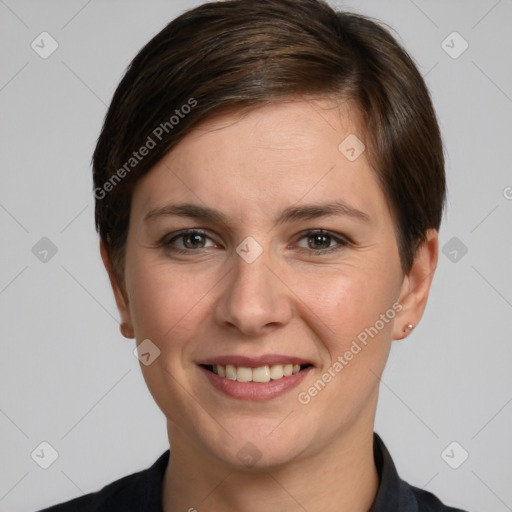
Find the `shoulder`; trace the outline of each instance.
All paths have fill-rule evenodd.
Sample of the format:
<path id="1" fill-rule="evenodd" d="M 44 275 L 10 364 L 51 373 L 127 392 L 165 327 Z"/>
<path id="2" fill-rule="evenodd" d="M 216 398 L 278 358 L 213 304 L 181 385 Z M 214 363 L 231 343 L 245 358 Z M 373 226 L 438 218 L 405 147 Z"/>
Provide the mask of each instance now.
<path id="1" fill-rule="evenodd" d="M 429 492 L 419 488 L 407 484 L 416 499 L 418 507 L 418 512 L 468 512 L 458 508 L 451 507 L 446 505 L 437 497 L 433 494 Z"/>
<path id="2" fill-rule="evenodd" d="M 118 510 L 123 512 L 145 510 L 158 512 L 161 507 L 161 498 L 162 480 L 169 457 L 169 449 L 158 458 L 152 466 L 144 470 L 128 475 L 108 484 L 98 491 L 37 511 L 40 512 L 114 512 Z"/>
<path id="3" fill-rule="evenodd" d="M 138 473 L 126 476 L 120 479 L 110 483 L 99 490 L 50 507 L 38 512 L 69 512 L 73 511 L 80 512 L 97 512 L 111 510 L 121 510 L 121 507 L 127 507 L 128 504 L 138 500 L 139 484 L 140 476 Z"/>
<path id="4" fill-rule="evenodd" d="M 392 458 L 384 443 L 378 434 L 374 433 L 374 457 L 379 477 L 379 486 L 376 497 L 372 506 L 371 512 L 388 512 L 396 510 L 403 512 L 468 512 L 463 510 L 445 505 L 440 499 L 433 494 L 423 489 L 413 486 L 404 480 L 399 476 Z"/>

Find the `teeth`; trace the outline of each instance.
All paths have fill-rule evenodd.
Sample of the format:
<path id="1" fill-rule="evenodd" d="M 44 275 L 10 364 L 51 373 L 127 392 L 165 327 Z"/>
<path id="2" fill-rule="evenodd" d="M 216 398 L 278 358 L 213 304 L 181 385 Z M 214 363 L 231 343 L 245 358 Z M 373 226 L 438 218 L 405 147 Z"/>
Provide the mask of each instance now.
<path id="1" fill-rule="evenodd" d="M 236 368 L 232 365 L 226 365 L 225 372 L 226 378 L 232 380 L 237 380 L 237 372 Z M 217 373 L 219 373 L 218 367 L 222 365 L 217 365 Z"/>
<path id="2" fill-rule="evenodd" d="M 240 382 L 248 382 L 252 381 L 252 372 L 251 368 L 243 367 L 238 367 L 236 371 L 236 380 Z"/>
<path id="3" fill-rule="evenodd" d="M 255 382 L 266 383 L 272 380 L 277 380 L 291 375 L 296 374 L 300 371 L 300 364 L 284 364 L 286 365 L 277 364 L 269 366 L 267 365 L 255 368 L 241 367 L 236 367 L 233 365 L 213 365 L 213 373 L 215 373 L 222 377 L 240 382 Z"/>
<path id="4" fill-rule="evenodd" d="M 271 379 L 277 379 L 282 378 L 284 374 L 284 370 L 283 365 L 272 365 L 270 368 L 270 375 Z"/>
<path id="5" fill-rule="evenodd" d="M 259 367 L 252 370 L 252 381 L 255 382 L 261 382 L 263 383 L 270 382 L 271 378 L 271 376 L 269 366 L 262 366 L 264 367 Z"/>

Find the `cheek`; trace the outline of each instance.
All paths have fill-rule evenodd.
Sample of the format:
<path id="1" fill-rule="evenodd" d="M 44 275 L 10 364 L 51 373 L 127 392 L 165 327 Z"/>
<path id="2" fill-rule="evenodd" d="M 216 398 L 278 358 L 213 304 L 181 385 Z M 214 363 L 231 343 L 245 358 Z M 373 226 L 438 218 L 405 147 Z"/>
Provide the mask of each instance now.
<path id="1" fill-rule="evenodd" d="M 398 294 L 399 289 L 392 273 L 362 271 L 362 269 L 352 268 L 348 269 L 335 269 L 330 274 L 318 273 L 313 276 L 305 276 L 295 284 L 301 289 L 299 295 L 309 309 L 333 331 L 332 336 L 344 338 L 356 335 L 360 330 L 373 324 L 379 319 L 380 315 L 391 308 Z"/>
<path id="2" fill-rule="evenodd" d="M 397 283 L 392 272 L 366 271 L 354 267 L 350 269 L 335 269 L 330 276 L 317 274 L 313 280 L 305 276 L 301 281 L 300 297 L 304 297 L 304 309 L 300 314 L 314 331 L 318 340 L 316 345 L 323 364 L 323 372 L 331 371 L 336 377 L 335 382 L 319 402 L 334 400 L 338 403 L 339 397 L 353 397 L 360 401 L 365 400 L 373 392 L 376 381 L 375 374 L 380 374 L 386 362 L 391 345 L 393 321 L 396 312 L 393 306 L 397 297 Z M 350 408 L 348 402 L 344 407 Z"/>
<path id="3" fill-rule="evenodd" d="M 175 350 L 179 345 L 184 343 L 193 333 L 193 326 L 197 326 L 199 321 L 198 316 L 201 311 L 201 300 L 207 300 L 208 291 L 213 292 L 216 280 L 212 275 L 202 274 L 171 268 L 168 264 L 157 263 L 141 259 L 139 263 L 133 264 L 131 276 L 131 312 L 137 339 L 151 338 L 163 350 Z"/>
<path id="4" fill-rule="evenodd" d="M 390 275 L 361 273 L 354 271 L 325 280 L 317 279 L 316 284 L 322 285 L 322 292 L 316 291 L 308 280 L 303 281 L 303 297 L 309 297 L 307 305 L 310 310 L 308 320 L 310 326 L 316 325 L 319 350 L 322 354 L 323 372 L 320 378 L 324 383 L 333 382 L 317 401 L 317 407 L 335 407 L 342 411 L 346 418 L 355 417 L 361 405 L 372 398 L 379 380 L 375 376 L 381 374 L 387 360 L 392 340 L 393 319 L 397 313 L 393 305 L 397 299 L 396 284 Z M 317 385 L 313 383 L 314 389 L 302 390 L 314 396 L 323 387 L 322 383 Z"/>
<path id="5" fill-rule="evenodd" d="M 191 272 L 180 272 L 175 268 L 171 269 L 168 263 L 156 263 L 147 259 L 142 258 L 131 266 L 130 281 L 131 312 L 136 338 L 140 342 L 145 339 L 150 339 L 160 350 L 159 356 L 150 366 L 140 365 L 147 386 L 156 403 L 168 418 L 177 423 L 188 417 L 187 407 L 190 402 L 190 391 L 185 390 L 191 357 L 189 353 L 191 345 L 190 341 L 197 338 L 198 326 L 202 325 L 200 316 L 203 308 L 201 300 L 207 299 L 207 294 L 215 284 L 216 280 L 198 276 Z"/>

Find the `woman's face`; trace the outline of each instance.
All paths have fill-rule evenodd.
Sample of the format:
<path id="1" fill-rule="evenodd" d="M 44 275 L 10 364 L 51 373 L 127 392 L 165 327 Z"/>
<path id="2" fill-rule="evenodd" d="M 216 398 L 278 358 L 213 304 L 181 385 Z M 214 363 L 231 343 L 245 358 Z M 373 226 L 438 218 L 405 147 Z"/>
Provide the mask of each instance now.
<path id="1" fill-rule="evenodd" d="M 257 109 L 244 117 L 228 115 L 209 121 L 192 132 L 137 184 L 132 200 L 125 269 L 126 296 L 118 302 L 124 321 L 132 328 L 138 343 L 145 341 L 141 366 L 148 388 L 168 420 L 169 435 L 228 465 L 272 466 L 312 456 L 333 447 L 337 440 L 372 431 L 380 376 L 388 356 L 392 339 L 402 338 L 402 327 L 411 321 L 400 304 L 410 285 L 402 274 L 392 218 L 376 178 L 356 137 L 363 140 L 356 111 L 325 101 L 279 103 Z M 311 365 L 287 377 L 292 364 Z M 199 229 L 200 233 L 179 236 L 183 230 Z M 243 382 L 251 379 L 270 382 Z"/>

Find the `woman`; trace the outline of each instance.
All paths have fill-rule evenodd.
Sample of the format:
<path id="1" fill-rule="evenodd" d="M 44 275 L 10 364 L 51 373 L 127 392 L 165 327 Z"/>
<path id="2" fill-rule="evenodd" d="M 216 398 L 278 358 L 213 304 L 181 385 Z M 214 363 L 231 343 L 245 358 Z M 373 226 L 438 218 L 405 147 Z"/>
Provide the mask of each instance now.
<path id="1" fill-rule="evenodd" d="M 429 93 L 414 63 L 385 28 L 362 16 L 335 11 L 320 0 L 232 0 L 202 5 L 171 22 L 145 46 L 135 58 L 114 94 L 93 158 L 97 224 L 102 258 L 111 280 L 125 338 L 136 339 L 142 372 L 151 394 L 166 417 L 170 448 L 147 470 L 122 478 L 97 492 L 45 510 L 252 511 L 455 511 L 432 494 L 401 481 L 383 441 L 373 432 L 379 384 L 393 340 L 404 338 L 421 321 L 438 258 L 438 235 L 445 198 L 443 145 Z"/>

